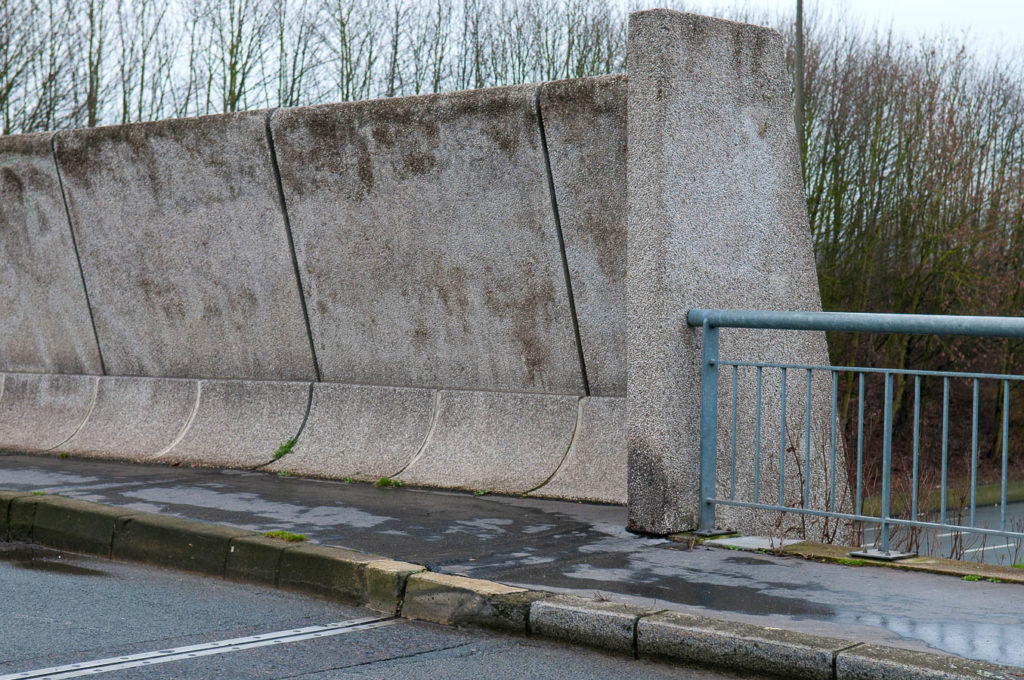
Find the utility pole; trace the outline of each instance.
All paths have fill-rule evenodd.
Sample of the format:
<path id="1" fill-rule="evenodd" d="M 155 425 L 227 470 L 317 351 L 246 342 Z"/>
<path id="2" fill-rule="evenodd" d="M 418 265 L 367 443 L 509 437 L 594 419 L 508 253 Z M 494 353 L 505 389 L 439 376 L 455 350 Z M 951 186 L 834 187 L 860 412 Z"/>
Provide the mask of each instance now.
<path id="1" fill-rule="evenodd" d="M 803 0 L 797 0 L 796 19 L 795 73 L 795 122 L 799 146 L 802 172 L 804 168 L 805 147 L 804 126 L 804 66 L 803 49 L 804 45 L 803 26 Z"/>

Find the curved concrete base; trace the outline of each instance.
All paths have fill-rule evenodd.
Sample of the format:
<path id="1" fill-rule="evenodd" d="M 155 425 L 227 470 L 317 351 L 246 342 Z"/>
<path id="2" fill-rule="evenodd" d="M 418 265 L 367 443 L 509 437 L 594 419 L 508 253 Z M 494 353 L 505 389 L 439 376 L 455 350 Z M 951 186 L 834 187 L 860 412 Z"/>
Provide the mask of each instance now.
<path id="1" fill-rule="evenodd" d="M 159 462 L 230 468 L 254 468 L 270 462 L 281 445 L 299 433 L 308 405 L 310 384 L 305 382 L 278 382 L 231 380 L 204 381 L 200 382 L 199 404 L 194 419 L 180 439 L 157 458 Z"/>
<path id="2" fill-rule="evenodd" d="M 80 430 L 69 440 L 59 447 L 60 451 L 82 456 L 125 459 L 142 459 L 154 456 L 172 444 L 185 428 L 195 410 L 199 391 L 199 382 L 194 380 L 136 377 L 101 377 L 99 381 L 95 406 Z"/>
<path id="3" fill-rule="evenodd" d="M 98 377 L 82 375 L 24 374 L 6 374 L 3 384 L 3 391 L 0 397 L 0 448 L 24 451 L 45 451 L 61 445 L 74 435 L 87 417 L 95 401 Z"/>
<path id="4" fill-rule="evenodd" d="M 285 470 L 292 473 L 333 478 L 349 478 L 366 481 L 393 476 L 405 468 L 420 450 L 429 430 L 435 410 L 435 391 L 423 389 L 317 383 L 314 387 L 310 413 L 302 435 L 291 453 L 267 468 L 273 471 Z"/>
<path id="5" fill-rule="evenodd" d="M 577 396 L 465 391 L 440 391 L 436 421 L 422 453 L 399 477 L 406 483 L 427 486 L 470 489 L 485 489 L 505 493 L 523 493 L 540 485 L 551 476 L 561 463 L 571 442 L 577 418 Z"/>
<path id="6" fill-rule="evenodd" d="M 627 458 L 625 444 L 625 428 L 626 420 L 625 397 L 588 397 L 581 399 L 579 425 L 566 458 L 551 480 L 530 494 L 536 496 L 586 501 L 625 504 L 627 500 Z"/>

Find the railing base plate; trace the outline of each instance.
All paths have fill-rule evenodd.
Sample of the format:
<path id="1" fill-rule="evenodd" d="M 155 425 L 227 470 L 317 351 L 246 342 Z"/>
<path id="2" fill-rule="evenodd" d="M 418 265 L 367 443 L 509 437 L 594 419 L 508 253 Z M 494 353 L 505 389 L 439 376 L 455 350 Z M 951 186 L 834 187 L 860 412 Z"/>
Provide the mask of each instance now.
<path id="1" fill-rule="evenodd" d="M 892 550 L 886 552 L 876 549 L 853 551 L 849 553 L 850 557 L 891 562 L 917 556 L 918 553 L 900 552 Z"/>
<path id="2" fill-rule="evenodd" d="M 709 530 L 699 531 L 695 531 L 694 535 L 701 538 L 714 538 L 733 535 L 739 535 L 739 532 L 731 529 L 721 528 L 715 528 Z"/>

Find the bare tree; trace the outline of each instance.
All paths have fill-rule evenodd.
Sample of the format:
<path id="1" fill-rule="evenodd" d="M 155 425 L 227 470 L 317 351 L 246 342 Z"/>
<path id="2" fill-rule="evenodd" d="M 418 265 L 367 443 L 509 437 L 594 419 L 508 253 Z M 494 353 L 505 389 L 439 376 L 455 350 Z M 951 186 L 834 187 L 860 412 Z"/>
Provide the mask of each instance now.
<path id="1" fill-rule="evenodd" d="M 386 20 L 379 3 L 372 0 L 321 0 L 320 12 L 321 16 L 319 35 L 327 55 L 326 64 L 332 75 L 332 87 L 335 98 L 346 101 L 368 98 L 375 93 L 376 69 L 379 56 L 381 23 Z"/>
<path id="2" fill-rule="evenodd" d="M 167 107 L 171 94 L 177 45 L 173 31 L 167 29 L 169 3 L 159 3 L 152 0 L 119 0 L 117 9 L 119 54 L 118 63 L 118 74 L 120 94 L 120 123 L 160 118 L 168 114 Z"/>

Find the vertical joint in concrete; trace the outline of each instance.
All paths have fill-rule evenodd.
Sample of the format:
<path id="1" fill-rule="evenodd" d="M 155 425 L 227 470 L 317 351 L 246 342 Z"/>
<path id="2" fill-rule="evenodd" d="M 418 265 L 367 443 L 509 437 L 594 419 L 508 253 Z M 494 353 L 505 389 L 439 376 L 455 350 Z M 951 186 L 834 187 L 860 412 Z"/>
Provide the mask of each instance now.
<path id="1" fill-rule="evenodd" d="M 96 345 L 102 375 L 107 375 L 107 371 L 95 321 L 91 300 L 83 269 L 75 232 L 70 213 L 69 206 L 61 172 L 56 153 L 56 133 L 50 139 L 50 149 L 57 178 L 73 248 L 77 267 L 79 272 L 90 321 Z"/>
<path id="2" fill-rule="evenodd" d="M 551 164 L 541 104 L 541 95 L 544 85 L 542 84 L 536 89 L 535 110 L 537 118 L 554 223 L 555 224 L 568 299 L 570 313 L 578 355 L 581 377 L 585 396 L 591 395 L 579 324 L 565 244 Z"/>
<path id="3" fill-rule="evenodd" d="M 267 143 L 281 212 L 284 224 L 292 263 L 295 275 L 303 317 L 305 323 L 316 380 L 318 383 L 322 380 L 320 367 L 313 338 L 305 292 L 295 247 L 291 224 L 287 207 L 283 185 L 273 135 L 271 120 L 274 110 L 270 110 L 267 114 L 265 119 Z"/>

